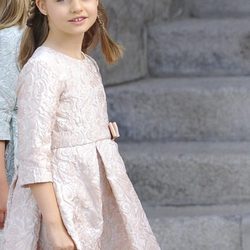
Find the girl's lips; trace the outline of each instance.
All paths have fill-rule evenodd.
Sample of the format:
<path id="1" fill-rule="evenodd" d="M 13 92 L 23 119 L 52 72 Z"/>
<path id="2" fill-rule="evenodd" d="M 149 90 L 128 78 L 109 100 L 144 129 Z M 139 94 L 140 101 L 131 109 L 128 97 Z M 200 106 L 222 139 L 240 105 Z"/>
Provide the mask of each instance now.
<path id="1" fill-rule="evenodd" d="M 69 20 L 69 22 L 77 23 L 81 22 L 87 18 L 85 17 L 79 17 Z"/>

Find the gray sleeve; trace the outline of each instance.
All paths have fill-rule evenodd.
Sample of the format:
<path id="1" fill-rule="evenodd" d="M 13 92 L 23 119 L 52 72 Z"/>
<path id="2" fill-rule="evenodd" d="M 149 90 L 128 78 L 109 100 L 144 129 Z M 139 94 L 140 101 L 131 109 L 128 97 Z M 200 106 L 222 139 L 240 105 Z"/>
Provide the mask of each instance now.
<path id="1" fill-rule="evenodd" d="M 17 51 L 19 46 L 20 38 L 20 32 L 15 29 L 4 29 L 0 31 L 0 140 L 10 140 L 10 122 L 15 108 L 16 98 L 15 90 L 18 73 L 19 73 L 17 65 Z"/>

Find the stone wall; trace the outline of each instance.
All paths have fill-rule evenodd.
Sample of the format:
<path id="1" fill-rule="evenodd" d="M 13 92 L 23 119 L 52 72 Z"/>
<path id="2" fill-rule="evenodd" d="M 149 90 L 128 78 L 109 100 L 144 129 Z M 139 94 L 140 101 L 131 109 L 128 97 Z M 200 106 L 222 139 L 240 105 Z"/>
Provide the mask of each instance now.
<path id="1" fill-rule="evenodd" d="M 186 0 L 188 8 L 189 8 L 189 12 L 193 17 L 206 18 L 217 18 L 234 17 L 241 18 L 248 17 L 250 12 L 250 1 L 248 0 L 194 0 Z"/>

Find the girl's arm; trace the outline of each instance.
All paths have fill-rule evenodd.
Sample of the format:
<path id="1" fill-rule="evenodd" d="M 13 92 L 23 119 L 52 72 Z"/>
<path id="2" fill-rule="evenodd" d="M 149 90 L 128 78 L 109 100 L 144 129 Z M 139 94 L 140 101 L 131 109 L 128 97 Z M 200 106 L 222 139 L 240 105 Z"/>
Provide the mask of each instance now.
<path id="1" fill-rule="evenodd" d="M 35 183 L 37 184 L 33 184 L 29 185 L 30 188 L 37 202 L 39 208 L 42 214 L 44 223 L 48 225 L 62 224 L 62 220 L 61 217 L 56 198 L 54 190 L 53 185 L 52 183 Z"/>
<path id="2" fill-rule="evenodd" d="M 52 134 L 56 119 L 57 110 L 60 103 L 60 97 L 64 89 L 63 83 L 59 81 L 57 76 L 54 74 L 53 65 L 42 59 L 31 60 L 24 67 L 19 76 L 17 92 L 17 101 L 18 111 L 17 115 L 18 129 L 18 152 L 17 156 L 18 162 L 18 183 L 24 188 L 30 188 L 40 210 L 42 215 L 42 221 L 45 225 L 47 234 L 54 249 L 74 249 L 74 243 L 66 230 L 62 220 L 55 193 L 53 186 L 53 166 L 52 161 L 53 155 L 52 146 Z"/>
<path id="3" fill-rule="evenodd" d="M 4 156 L 5 154 L 5 141 L 0 141 L 0 228 L 2 229 L 4 226 L 5 217 L 6 213 L 6 208 L 8 192 L 8 184 L 6 175 L 5 162 Z"/>
<path id="4" fill-rule="evenodd" d="M 50 240 L 53 244 L 53 247 L 57 248 L 58 247 L 62 247 L 66 249 L 75 249 L 74 244 L 71 238 L 67 232 L 62 220 L 58 206 L 54 190 L 52 183 L 38 183 L 29 185 L 30 188 L 34 196 L 40 210 L 42 214 L 42 218 L 47 230 Z"/>

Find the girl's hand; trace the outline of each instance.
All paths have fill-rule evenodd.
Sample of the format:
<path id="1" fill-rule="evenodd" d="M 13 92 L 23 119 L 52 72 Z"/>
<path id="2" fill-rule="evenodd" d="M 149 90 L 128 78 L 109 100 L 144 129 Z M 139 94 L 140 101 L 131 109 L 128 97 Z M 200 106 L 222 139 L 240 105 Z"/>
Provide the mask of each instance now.
<path id="1" fill-rule="evenodd" d="M 76 250 L 75 245 L 72 239 L 68 233 L 64 225 L 57 202 L 57 201 L 52 181 L 45 183 L 36 183 L 29 185 L 30 188 L 36 200 L 42 215 L 42 220 L 44 224 L 46 233 L 49 240 L 52 245 L 53 250 Z"/>
<path id="2" fill-rule="evenodd" d="M 58 223 L 60 224 L 50 225 L 46 225 L 47 230 L 47 234 L 54 250 L 76 250 L 75 244 L 74 243 L 72 239 L 68 233 L 66 229 L 62 223 Z"/>
<path id="3" fill-rule="evenodd" d="M 4 181 L 2 184 L 0 181 L 0 229 L 3 229 L 6 216 L 7 208 L 7 202 L 9 187 L 8 188 L 8 183 Z"/>

